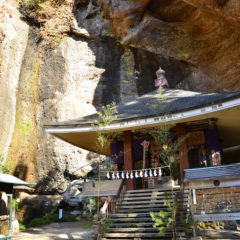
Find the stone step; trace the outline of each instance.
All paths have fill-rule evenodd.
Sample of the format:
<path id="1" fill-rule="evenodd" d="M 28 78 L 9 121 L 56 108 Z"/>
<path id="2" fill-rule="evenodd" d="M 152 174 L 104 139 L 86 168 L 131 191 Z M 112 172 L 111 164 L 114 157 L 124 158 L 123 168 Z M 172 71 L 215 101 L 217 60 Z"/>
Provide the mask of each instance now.
<path id="1" fill-rule="evenodd" d="M 162 210 L 166 211 L 168 207 L 164 206 L 164 201 L 167 196 L 172 204 L 173 200 L 171 195 L 173 190 L 169 188 L 161 188 L 159 189 L 155 189 L 135 190 L 127 191 L 124 197 L 123 201 L 119 207 L 118 212 L 108 215 L 112 222 L 111 226 L 108 232 L 104 236 L 101 240 L 108 240 L 112 239 L 119 240 L 139 240 L 144 239 L 142 240 L 172 239 L 172 233 L 171 228 L 164 236 L 160 236 L 157 228 L 153 228 L 154 220 L 153 222 L 149 212 L 158 212 Z M 180 203 L 184 206 L 187 206 L 188 194 L 182 195 L 179 194 L 178 201 Z M 179 192 L 179 187 L 174 188 L 174 192 Z M 180 223 L 178 232 L 181 232 L 182 225 Z M 186 212 L 185 208 L 182 211 Z M 162 221 L 167 220 L 167 217 Z M 171 215 L 170 211 L 168 215 Z"/>
<path id="2" fill-rule="evenodd" d="M 160 231 L 156 228 L 150 227 L 121 227 L 123 228 L 120 227 L 116 228 L 110 228 L 108 232 L 111 233 L 116 232 L 120 232 L 118 233 L 123 232 L 157 232 L 157 233 Z M 177 228 L 179 232 L 183 232 L 184 230 L 182 226 L 181 228 Z"/>
<path id="3" fill-rule="evenodd" d="M 159 233 L 140 233 L 136 232 L 138 233 L 107 233 L 103 236 L 106 237 L 113 237 L 119 239 L 129 237 L 140 237 L 151 238 L 153 237 L 158 238 L 160 237 Z M 164 234 L 164 237 L 171 236 L 172 236 L 172 233 L 168 232 Z"/>
<path id="4" fill-rule="evenodd" d="M 162 204 L 152 203 L 154 204 L 150 203 L 152 204 L 147 204 L 133 205 L 127 204 L 121 205 L 119 209 L 121 210 L 122 209 L 136 209 L 149 208 L 153 208 L 157 209 L 164 208 L 164 205 Z M 187 206 L 186 202 L 184 205 L 183 203 L 183 206 Z"/>
<path id="5" fill-rule="evenodd" d="M 131 217 L 129 218 L 141 217 L 146 216 L 150 216 L 150 213 L 149 212 L 146 212 L 142 213 L 119 213 L 109 214 L 109 218 L 127 218 Z"/>
<path id="6" fill-rule="evenodd" d="M 130 226 L 137 227 L 151 227 L 153 226 L 153 222 L 138 222 L 140 223 L 136 222 L 138 223 L 113 223 L 112 222 L 111 227 L 121 227 L 119 228 L 128 227 L 132 227 Z"/>
<path id="7" fill-rule="evenodd" d="M 110 233 L 111 231 L 111 233 L 116 232 L 158 232 L 158 229 L 157 228 L 149 227 L 127 227 L 123 228 L 119 227 L 117 228 L 110 228 L 108 232 Z"/>
<path id="8" fill-rule="evenodd" d="M 138 201 L 138 199 L 135 199 L 135 201 L 124 201 L 120 204 L 123 205 L 131 205 L 146 204 L 151 204 L 156 203 L 160 204 L 160 203 L 164 204 L 165 200 L 163 199 L 157 199 L 151 200 L 153 199 L 148 199 L 148 201 Z M 184 201 L 185 199 L 184 200 L 180 199 L 178 201 L 179 205 L 181 203 L 186 203 L 186 201 Z M 167 200 L 172 203 L 173 202 L 175 201 L 171 199 Z"/>
<path id="9" fill-rule="evenodd" d="M 131 223 L 136 222 L 144 222 L 142 223 L 147 222 L 153 222 L 152 218 L 151 217 L 150 215 L 149 217 L 145 217 L 131 218 L 115 218 L 111 219 L 114 223 L 119 222 L 133 222 Z"/>
<path id="10" fill-rule="evenodd" d="M 159 212 L 161 210 L 166 211 L 167 209 L 167 207 L 165 206 L 155 206 L 157 205 L 150 207 L 152 206 L 147 205 L 143 205 L 146 207 L 142 208 L 129 208 L 129 206 L 126 208 L 120 208 L 118 211 L 118 213 L 137 213 L 154 212 Z M 188 210 L 186 209 L 182 209 L 183 210 L 180 210 L 184 212 Z"/>
<path id="11" fill-rule="evenodd" d="M 184 196 L 186 197 L 190 195 L 188 193 L 182 194 L 178 191 L 177 191 L 172 194 L 172 192 L 158 192 L 142 193 L 135 193 L 137 194 L 131 193 L 125 193 L 124 197 L 154 197 L 158 196 L 160 197 L 165 196 L 163 197 L 167 196 L 171 197 L 172 195 L 176 196 L 174 195 L 180 196 Z"/>
<path id="12" fill-rule="evenodd" d="M 129 201 L 138 199 L 139 200 L 143 200 L 148 199 L 149 201 L 149 197 L 151 199 L 166 199 L 168 197 L 172 197 L 167 195 L 162 194 L 156 195 L 151 195 L 141 194 L 141 196 L 137 196 L 125 195 L 124 200 L 124 201 L 128 200 Z M 183 197 L 185 198 L 183 199 L 188 199 L 188 195 L 187 195 Z"/>
<path id="13" fill-rule="evenodd" d="M 170 236 L 167 237 L 163 236 L 164 237 L 159 236 L 157 237 L 134 237 L 128 238 L 130 237 L 120 237 L 122 238 L 118 237 L 117 238 L 113 237 L 106 237 L 108 238 L 104 237 L 100 239 L 102 240 L 114 240 L 112 239 L 119 240 L 158 240 L 160 239 L 169 240 L 173 238 Z M 186 240 L 183 238 L 181 238 L 181 240 Z"/>
<path id="14" fill-rule="evenodd" d="M 119 213 L 109 214 L 109 218 L 113 219 L 118 218 L 131 218 L 146 217 L 144 216 L 148 217 L 150 216 L 150 212 L 158 213 L 160 211 L 149 211 L 137 213 L 129 213 L 128 211 L 125 213 Z M 183 214 L 187 212 L 185 211 L 178 211 L 178 213 L 183 213 Z M 170 211 L 169 214 L 170 215 L 171 215 Z M 164 210 L 166 210 L 165 208 Z"/>
<path id="15" fill-rule="evenodd" d="M 131 190 L 127 190 L 126 193 L 135 193 L 150 192 L 156 192 L 169 191 L 173 191 L 171 190 L 177 191 L 177 190 L 179 191 L 180 190 L 180 186 L 174 186 L 173 188 L 167 187 L 157 188 L 149 189 L 145 189 Z"/>

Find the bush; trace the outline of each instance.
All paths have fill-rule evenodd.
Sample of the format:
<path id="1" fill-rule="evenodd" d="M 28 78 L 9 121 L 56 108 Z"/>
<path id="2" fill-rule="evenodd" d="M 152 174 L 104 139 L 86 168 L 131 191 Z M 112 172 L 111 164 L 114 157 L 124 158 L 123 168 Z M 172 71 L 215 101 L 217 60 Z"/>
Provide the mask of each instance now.
<path id="1" fill-rule="evenodd" d="M 48 224 L 55 222 L 69 222 L 76 221 L 80 220 L 78 218 L 71 215 L 68 215 L 64 216 L 60 219 L 59 220 L 58 214 L 50 214 L 52 215 L 47 215 L 40 218 L 36 218 L 32 219 L 28 224 L 24 223 L 22 224 L 28 227 L 31 227 L 40 226 Z"/>
<path id="2" fill-rule="evenodd" d="M 21 219 L 18 219 L 19 225 L 19 229 L 22 230 L 26 230 L 27 227 L 25 222 Z"/>

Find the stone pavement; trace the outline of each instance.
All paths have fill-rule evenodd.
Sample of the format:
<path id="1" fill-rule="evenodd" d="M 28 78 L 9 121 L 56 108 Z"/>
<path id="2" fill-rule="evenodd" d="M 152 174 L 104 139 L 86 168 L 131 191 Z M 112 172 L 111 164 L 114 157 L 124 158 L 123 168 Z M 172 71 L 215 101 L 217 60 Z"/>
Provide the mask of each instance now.
<path id="1" fill-rule="evenodd" d="M 34 228 L 27 230 L 22 231 L 13 235 L 12 240 L 32 240 L 36 239 L 43 240 L 92 240 L 96 239 L 96 230 L 92 228 L 87 228 L 85 222 L 68 222 L 66 223 L 54 223 L 40 227 Z"/>

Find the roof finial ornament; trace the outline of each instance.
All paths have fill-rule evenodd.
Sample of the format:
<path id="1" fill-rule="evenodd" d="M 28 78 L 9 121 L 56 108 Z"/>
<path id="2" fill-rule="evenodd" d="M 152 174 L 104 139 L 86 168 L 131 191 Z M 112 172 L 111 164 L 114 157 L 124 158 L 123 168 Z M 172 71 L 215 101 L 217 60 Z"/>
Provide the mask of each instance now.
<path id="1" fill-rule="evenodd" d="M 169 88 L 168 82 L 165 76 L 165 72 L 160 66 L 159 68 L 156 72 L 157 79 L 155 79 L 155 87 L 158 88 L 161 86 L 161 87 L 165 88 Z"/>

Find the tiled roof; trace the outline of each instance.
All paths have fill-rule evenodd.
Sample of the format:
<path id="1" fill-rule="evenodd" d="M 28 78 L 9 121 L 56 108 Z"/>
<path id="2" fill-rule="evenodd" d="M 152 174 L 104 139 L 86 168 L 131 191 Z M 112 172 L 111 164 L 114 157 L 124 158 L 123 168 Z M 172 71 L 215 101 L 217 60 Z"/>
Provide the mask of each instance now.
<path id="1" fill-rule="evenodd" d="M 240 97 L 240 92 L 226 93 L 201 93 L 176 89 L 168 89 L 161 92 L 159 90 L 155 90 L 144 95 L 134 98 L 132 97 L 123 102 L 119 103 L 117 106 L 118 113 L 118 117 L 116 121 L 122 121 L 131 119 L 135 119 L 147 117 L 157 116 L 181 112 L 198 108 L 211 105 L 216 104 L 230 100 Z M 90 123 L 94 120 L 98 119 L 98 114 L 93 114 L 79 119 L 64 122 L 49 124 L 50 126 L 81 125 Z"/>

